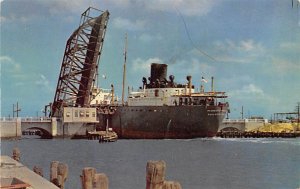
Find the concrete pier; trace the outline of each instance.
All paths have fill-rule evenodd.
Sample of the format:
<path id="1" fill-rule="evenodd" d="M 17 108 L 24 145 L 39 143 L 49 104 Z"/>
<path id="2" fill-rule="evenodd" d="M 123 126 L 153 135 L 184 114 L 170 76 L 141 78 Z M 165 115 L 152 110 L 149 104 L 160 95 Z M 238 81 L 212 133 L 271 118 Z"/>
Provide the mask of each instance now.
<path id="1" fill-rule="evenodd" d="M 35 189 L 60 189 L 44 178 L 29 169 L 20 163 L 7 156 L 1 156 L 0 159 L 1 164 L 0 171 L 1 182 L 0 183 L 0 188 L 10 188 L 11 185 L 12 187 L 11 188 L 17 187 L 18 188 L 24 187 L 29 187 Z"/>

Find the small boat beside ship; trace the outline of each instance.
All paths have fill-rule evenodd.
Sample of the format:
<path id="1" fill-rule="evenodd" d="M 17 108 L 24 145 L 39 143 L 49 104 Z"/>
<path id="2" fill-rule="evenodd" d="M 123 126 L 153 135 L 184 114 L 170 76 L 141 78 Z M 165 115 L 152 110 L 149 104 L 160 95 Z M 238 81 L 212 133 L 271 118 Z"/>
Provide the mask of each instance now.
<path id="1" fill-rule="evenodd" d="M 203 137 L 211 137 L 215 136 L 228 110 L 229 104 L 225 101 L 227 97 L 224 92 L 214 92 L 216 91 L 205 92 L 202 88 L 200 92 L 196 92 L 195 88 L 192 84 L 192 76 L 187 76 L 187 84 L 176 84 L 173 75 L 169 75 L 169 80 L 166 79 L 167 75 L 167 65 L 154 63 L 151 66 L 151 76 L 147 79 L 143 77 L 143 86 L 137 91 L 130 92 L 126 102 L 122 104 L 114 102 L 114 93 L 105 95 L 112 97 L 111 101 L 103 103 L 92 105 L 97 107 L 98 111 L 99 124 L 97 125 L 100 130 L 104 130 L 108 122 L 108 127 L 113 129 L 117 134 L 119 138 L 136 139 L 161 139 L 170 138 L 177 139 Z"/>
<path id="2" fill-rule="evenodd" d="M 111 130 L 107 131 L 93 131 L 87 132 L 87 138 L 90 140 L 99 140 L 99 142 L 113 142 L 117 141 L 118 137 L 117 133 Z"/>

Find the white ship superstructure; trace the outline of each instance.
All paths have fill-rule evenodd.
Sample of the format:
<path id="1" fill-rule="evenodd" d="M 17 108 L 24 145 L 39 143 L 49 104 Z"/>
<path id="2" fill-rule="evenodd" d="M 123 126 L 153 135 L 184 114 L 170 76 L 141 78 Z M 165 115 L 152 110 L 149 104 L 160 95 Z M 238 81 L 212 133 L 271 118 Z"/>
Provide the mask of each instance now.
<path id="1" fill-rule="evenodd" d="M 165 105 L 170 106 L 175 106 L 180 103 L 179 102 L 179 96 L 186 95 L 188 95 L 189 91 L 187 88 L 153 88 L 149 89 L 141 89 L 137 92 L 131 92 L 128 98 L 128 106 L 161 106 Z M 192 89 L 190 93 L 194 93 L 194 89 Z"/>
<path id="2" fill-rule="evenodd" d="M 118 98 L 115 98 L 111 89 L 94 88 L 92 89 L 91 100 L 90 105 L 94 106 L 95 105 L 108 105 L 112 103 L 112 101 L 118 100 Z"/>

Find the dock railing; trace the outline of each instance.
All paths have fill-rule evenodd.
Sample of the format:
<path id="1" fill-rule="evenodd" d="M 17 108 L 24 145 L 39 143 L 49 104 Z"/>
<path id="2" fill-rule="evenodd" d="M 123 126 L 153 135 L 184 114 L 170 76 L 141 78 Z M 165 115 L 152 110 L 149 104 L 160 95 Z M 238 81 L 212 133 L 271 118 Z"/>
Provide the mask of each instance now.
<path id="1" fill-rule="evenodd" d="M 1 117 L 0 120 L 2 122 L 14 122 L 18 120 L 20 118 L 18 117 Z"/>
<path id="2" fill-rule="evenodd" d="M 223 123 L 268 123 L 268 119 L 225 119 L 224 118 Z"/>
<path id="3" fill-rule="evenodd" d="M 21 119 L 21 122 L 51 122 L 51 118 L 47 117 L 1 117 L 0 120 L 2 122 L 14 122 L 18 120 L 19 119 Z"/>
<path id="4" fill-rule="evenodd" d="M 24 117 L 26 118 L 21 118 L 21 121 L 24 122 L 51 122 L 51 118 L 47 117 Z"/>

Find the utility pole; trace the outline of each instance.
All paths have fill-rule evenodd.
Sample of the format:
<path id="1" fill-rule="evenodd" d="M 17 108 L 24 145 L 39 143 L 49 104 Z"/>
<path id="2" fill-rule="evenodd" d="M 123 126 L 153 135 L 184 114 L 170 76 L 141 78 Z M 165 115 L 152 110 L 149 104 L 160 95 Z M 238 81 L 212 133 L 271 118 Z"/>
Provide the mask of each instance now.
<path id="1" fill-rule="evenodd" d="M 242 109 L 241 114 L 243 120 L 244 118 L 244 112 L 243 107 L 242 105 Z"/>
<path id="2" fill-rule="evenodd" d="M 13 118 L 15 115 L 15 111 L 16 113 L 16 117 L 20 116 L 19 115 L 19 113 L 21 110 L 18 105 L 18 103 L 17 101 L 16 108 L 15 110 L 15 104 L 13 104 Z"/>
<path id="3" fill-rule="evenodd" d="M 299 129 L 300 115 L 300 102 L 298 102 L 296 107 L 297 115 L 297 132 Z"/>
<path id="4" fill-rule="evenodd" d="M 299 7 L 299 3 L 300 1 L 299 0 L 292 0 L 292 8 L 294 8 L 294 6 L 298 6 L 296 7 L 298 8 Z M 295 1 L 295 3 L 293 2 Z M 297 4 L 297 5 L 296 5 L 296 4 Z"/>
<path id="5" fill-rule="evenodd" d="M 50 104 L 44 106 L 44 111 L 43 112 L 45 117 L 47 117 L 48 108 L 49 106 L 49 111 L 53 110 L 52 109 L 52 103 L 48 103 Z M 50 113 L 51 115 L 51 112 Z M 50 115 L 49 116 L 50 118 Z"/>

